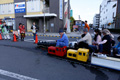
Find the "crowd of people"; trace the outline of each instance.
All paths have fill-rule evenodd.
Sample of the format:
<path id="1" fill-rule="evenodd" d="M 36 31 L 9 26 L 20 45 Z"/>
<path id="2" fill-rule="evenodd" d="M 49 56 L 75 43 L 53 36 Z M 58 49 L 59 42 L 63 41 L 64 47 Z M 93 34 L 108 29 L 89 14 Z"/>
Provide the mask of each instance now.
<path id="1" fill-rule="evenodd" d="M 19 23 L 18 31 L 13 31 L 13 34 L 15 34 L 18 41 L 19 37 L 21 40 L 22 41 L 24 41 L 25 35 L 25 30 L 26 32 L 25 25 L 21 23 Z M 5 40 L 11 40 L 9 33 L 10 33 L 9 30 L 10 32 L 9 28 L 10 27 L 6 25 L 6 22 L 2 22 L 4 23 L 0 26 L 0 35 L 2 33 L 4 37 Z M 34 36 L 33 37 L 35 43 L 35 37 L 37 33 L 37 32 L 39 29 L 39 28 L 36 24 L 34 21 L 31 27 L 32 32 Z"/>
<path id="2" fill-rule="evenodd" d="M 107 54 L 115 56 L 118 55 L 116 56 L 120 56 L 120 35 L 118 38 L 119 43 L 115 46 L 114 46 L 115 44 L 114 37 L 110 32 L 108 29 L 105 29 L 101 31 L 99 29 L 95 29 L 94 32 L 94 38 L 92 38 L 91 34 L 89 32 L 90 28 L 87 23 L 87 21 L 85 21 L 85 26 L 83 30 L 83 34 L 81 35 L 81 39 L 77 40 L 77 42 L 74 46 L 75 49 L 82 48 L 86 48 L 90 50 L 90 52 L 94 52 L 100 54 Z M 56 46 L 59 47 L 69 46 L 69 40 L 67 36 L 64 32 L 64 30 L 60 30 L 59 33 L 61 37 L 60 39 L 56 40 Z M 3 34 L 5 40 L 8 39 L 10 40 L 9 32 L 9 28 L 4 21 L 3 24 L 0 28 L 0 33 L 4 33 Z M 20 23 L 19 24 L 19 28 L 18 33 L 19 33 L 21 37 L 21 41 L 24 41 L 25 35 L 25 28 L 24 24 Z M 35 37 L 39 28 L 35 23 L 34 21 L 33 24 L 31 27 L 33 35 L 34 43 L 35 41 Z M 113 54 L 111 54 L 111 50 L 113 49 Z"/>
<path id="3" fill-rule="evenodd" d="M 95 29 L 94 32 L 94 36 L 93 40 L 92 37 L 90 33 L 89 32 L 90 28 L 88 27 L 87 26 L 89 25 L 85 24 L 88 25 L 83 29 L 83 34 L 81 35 L 81 39 L 77 40 L 77 42 L 74 46 L 74 47 L 76 50 L 80 48 L 85 48 L 89 49 L 92 54 L 92 52 L 100 54 L 106 54 L 112 56 L 120 56 L 120 35 L 118 38 L 119 43 L 115 46 L 114 47 L 115 43 L 114 36 L 112 35 L 108 29 L 105 29 L 101 31 L 99 29 Z M 59 32 L 61 36 L 61 39 L 57 40 L 57 45 L 55 45 L 61 47 L 65 46 L 68 46 L 69 42 L 68 38 L 64 32 L 60 30 Z M 113 54 L 112 55 L 111 50 L 113 50 Z"/>

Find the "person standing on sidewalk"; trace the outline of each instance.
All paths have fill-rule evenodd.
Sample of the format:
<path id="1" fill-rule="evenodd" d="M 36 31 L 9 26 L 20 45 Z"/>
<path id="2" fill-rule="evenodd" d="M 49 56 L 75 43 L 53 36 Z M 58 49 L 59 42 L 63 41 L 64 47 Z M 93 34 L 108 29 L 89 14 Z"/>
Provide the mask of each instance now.
<path id="1" fill-rule="evenodd" d="M 25 33 L 25 27 L 24 24 L 23 26 L 21 22 L 19 25 L 19 28 L 21 36 L 21 41 L 24 41 Z"/>
<path id="2" fill-rule="evenodd" d="M 87 21 L 85 21 L 85 28 L 89 29 L 88 30 L 89 32 L 90 29 L 89 24 L 88 26 Z"/>
<path id="3" fill-rule="evenodd" d="M 38 29 L 39 31 L 39 28 L 35 23 L 34 21 L 32 27 L 31 25 L 32 32 L 34 36 L 33 39 L 34 37 L 34 41 L 35 43 L 35 39 Z"/>
<path id="4" fill-rule="evenodd" d="M 6 39 L 10 40 L 9 31 L 9 29 L 7 28 L 9 28 L 6 24 L 6 22 L 4 22 L 3 21 L 2 32 L 4 36 L 5 41 Z"/>

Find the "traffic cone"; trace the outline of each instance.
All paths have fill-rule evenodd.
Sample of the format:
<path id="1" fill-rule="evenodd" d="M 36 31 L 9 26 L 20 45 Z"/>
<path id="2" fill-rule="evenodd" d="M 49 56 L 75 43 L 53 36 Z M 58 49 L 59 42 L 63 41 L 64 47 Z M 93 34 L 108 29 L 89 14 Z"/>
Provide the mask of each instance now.
<path id="1" fill-rule="evenodd" d="M 16 36 L 17 35 L 13 34 L 13 42 L 17 42 Z"/>
<path id="2" fill-rule="evenodd" d="M 2 40 L 2 36 L 0 32 L 0 40 Z"/>
<path id="3" fill-rule="evenodd" d="M 36 35 L 35 44 L 39 43 L 38 42 L 38 37 L 36 33 Z"/>

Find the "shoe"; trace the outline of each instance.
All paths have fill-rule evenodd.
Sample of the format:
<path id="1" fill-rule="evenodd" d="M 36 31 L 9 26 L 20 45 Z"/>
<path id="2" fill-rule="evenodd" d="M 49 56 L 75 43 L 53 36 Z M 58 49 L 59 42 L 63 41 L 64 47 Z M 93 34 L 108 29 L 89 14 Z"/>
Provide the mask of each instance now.
<path id="1" fill-rule="evenodd" d="M 116 56 L 120 57 L 120 54 L 116 54 Z"/>
<path id="2" fill-rule="evenodd" d="M 103 54 L 98 54 L 97 57 L 102 58 L 107 58 L 107 56 Z"/>

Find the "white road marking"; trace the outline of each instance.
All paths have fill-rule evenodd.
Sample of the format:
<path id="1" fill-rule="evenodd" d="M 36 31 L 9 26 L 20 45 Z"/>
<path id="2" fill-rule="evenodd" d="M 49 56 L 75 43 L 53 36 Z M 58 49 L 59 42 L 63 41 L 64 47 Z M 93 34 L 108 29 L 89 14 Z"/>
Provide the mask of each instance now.
<path id="1" fill-rule="evenodd" d="M 0 69 L 0 74 L 6 76 L 20 80 L 40 80 L 38 79 L 37 79 L 29 77 L 15 73 L 7 71 Z"/>

